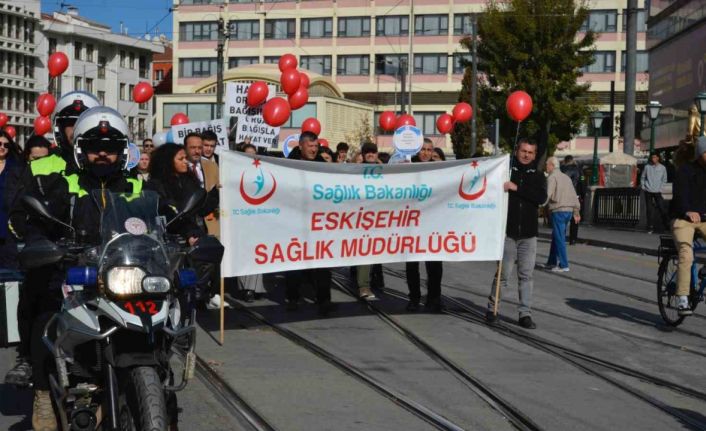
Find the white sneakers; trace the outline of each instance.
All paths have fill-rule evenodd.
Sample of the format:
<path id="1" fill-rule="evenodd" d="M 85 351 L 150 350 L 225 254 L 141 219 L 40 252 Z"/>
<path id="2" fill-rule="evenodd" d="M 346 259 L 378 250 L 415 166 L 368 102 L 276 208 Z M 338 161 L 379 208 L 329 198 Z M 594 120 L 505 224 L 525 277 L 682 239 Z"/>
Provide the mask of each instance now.
<path id="1" fill-rule="evenodd" d="M 569 267 L 562 268 L 557 266 L 558 267 L 553 267 L 549 270 L 552 272 L 568 272 L 570 271 Z"/>
<path id="2" fill-rule="evenodd" d="M 678 315 L 681 316 L 688 316 L 693 314 L 688 300 L 688 296 L 678 296 L 677 299 L 677 307 Z"/>
<path id="3" fill-rule="evenodd" d="M 219 294 L 215 294 L 209 301 L 206 305 L 206 309 L 213 310 L 220 309 L 221 305 L 221 300 L 222 300 Z M 229 303 L 224 301 L 224 308 L 232 308 L 232 307 Z"/>

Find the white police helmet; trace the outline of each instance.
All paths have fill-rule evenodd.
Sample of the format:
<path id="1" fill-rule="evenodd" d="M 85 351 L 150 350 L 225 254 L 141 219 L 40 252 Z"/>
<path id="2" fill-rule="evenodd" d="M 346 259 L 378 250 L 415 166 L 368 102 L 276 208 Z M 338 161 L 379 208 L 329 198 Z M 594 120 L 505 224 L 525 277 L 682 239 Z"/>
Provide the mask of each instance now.
<path id="1" fill-rule="evenodd" d="M 118 163 L 121 170 L 126 169 L 129 157 L 128 136 L 128 126 L 120 113 L 111 108 L 100 106 L 89 109 L 80 115 L 74 126 L 74 155 L 77 166 L 82 169 L 86 168 L 86 152 L 104 150 L 111 153 L 117 153 L 119 157 Z"/>
<path id="2" fill-rule="evenodd" d="M 55 141 L 57 145 L 69 145 L 68 140 L 64 133 L 65 127 L 74 125 L 80 115 L 89 109 L 100 106 L 100 103 L 95 96 L 89 93 L 81 91 L 73 91 L 62 96 L 57 103 L 53 119 L 54 135 Z"/>

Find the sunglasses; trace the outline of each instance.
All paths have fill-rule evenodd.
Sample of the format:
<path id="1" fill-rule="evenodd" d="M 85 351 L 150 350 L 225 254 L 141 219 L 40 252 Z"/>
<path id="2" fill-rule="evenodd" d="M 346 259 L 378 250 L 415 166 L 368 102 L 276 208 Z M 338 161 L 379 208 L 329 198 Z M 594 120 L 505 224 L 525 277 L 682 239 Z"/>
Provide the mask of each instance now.
<path id="1" fill-rule="evenodd" d="M 152 144 L 145 144 L 144 143 L 143 148 L 154 148 L 154 145 Z"/>
<path id="2" fill-rule="evenodd" d="M 10 144 L 11 143 L 7 142 L 0 141 L 0 148 L 10 149 Z"/>
<path id="3" fill-rule="evenodd" d="M 96 153 L 105 152 L 109 154 L 116 154 L 121 153 L 127 143 L 117 140 L 82 140 L 79 144 L 82 150 L 88 153 Z"/>

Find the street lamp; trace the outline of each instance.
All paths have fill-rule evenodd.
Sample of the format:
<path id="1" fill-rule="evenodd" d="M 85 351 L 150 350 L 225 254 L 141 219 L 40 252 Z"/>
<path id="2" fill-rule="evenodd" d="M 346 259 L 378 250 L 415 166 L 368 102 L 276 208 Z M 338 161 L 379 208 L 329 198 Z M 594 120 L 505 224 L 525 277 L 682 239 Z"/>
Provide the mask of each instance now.
<path id="1" fill-rule="evenodd" d="M 700 134 L 703 135 L 704 133 L 704 118 L 706 114 L 706 92 L 701 92 L 696 95 L 694 101 L 695 105 L 696 105 L 701 117 L 701 127 Z"/>
<path id="2" fill-rule="evenodd" d="M 604 117 L 601 112 L 593 112 L 590 116 L 594 130 L 594 140 L 593 163 L 591 182 L 591 185 L 596 185 L 598 182 L 598 139 L 601 127 Z"/>
<path id="3" fill-rule="evenodd" d="M 648 115 L 650 119 L 651 131 L 649 150 L 650 155 L 654 152 L 655 141 L 656 121 L 659 115 L 662 105 L 657 101 L 651 101 L 647 107 Z"/>

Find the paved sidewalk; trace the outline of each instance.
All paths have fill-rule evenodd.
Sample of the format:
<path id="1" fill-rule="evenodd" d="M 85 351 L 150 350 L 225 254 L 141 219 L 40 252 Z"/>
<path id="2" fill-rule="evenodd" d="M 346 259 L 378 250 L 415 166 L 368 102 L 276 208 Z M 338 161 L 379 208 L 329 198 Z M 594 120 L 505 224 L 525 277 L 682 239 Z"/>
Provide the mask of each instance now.
<path id="1" fill-rule="evenodd" d="M 657 255 L 660 234 L 656 233 L 650 234 L 642 230 L 616 228 L 581 224 L 578 234 L 578 242 L 590 245 L 646 254 L 651 255 Z M 540 220 L 539 234 L 540 238 L 551 239 L 551 229 L 543 225 Z M 663 234 L 670 234 L 668 231 Z"/>

